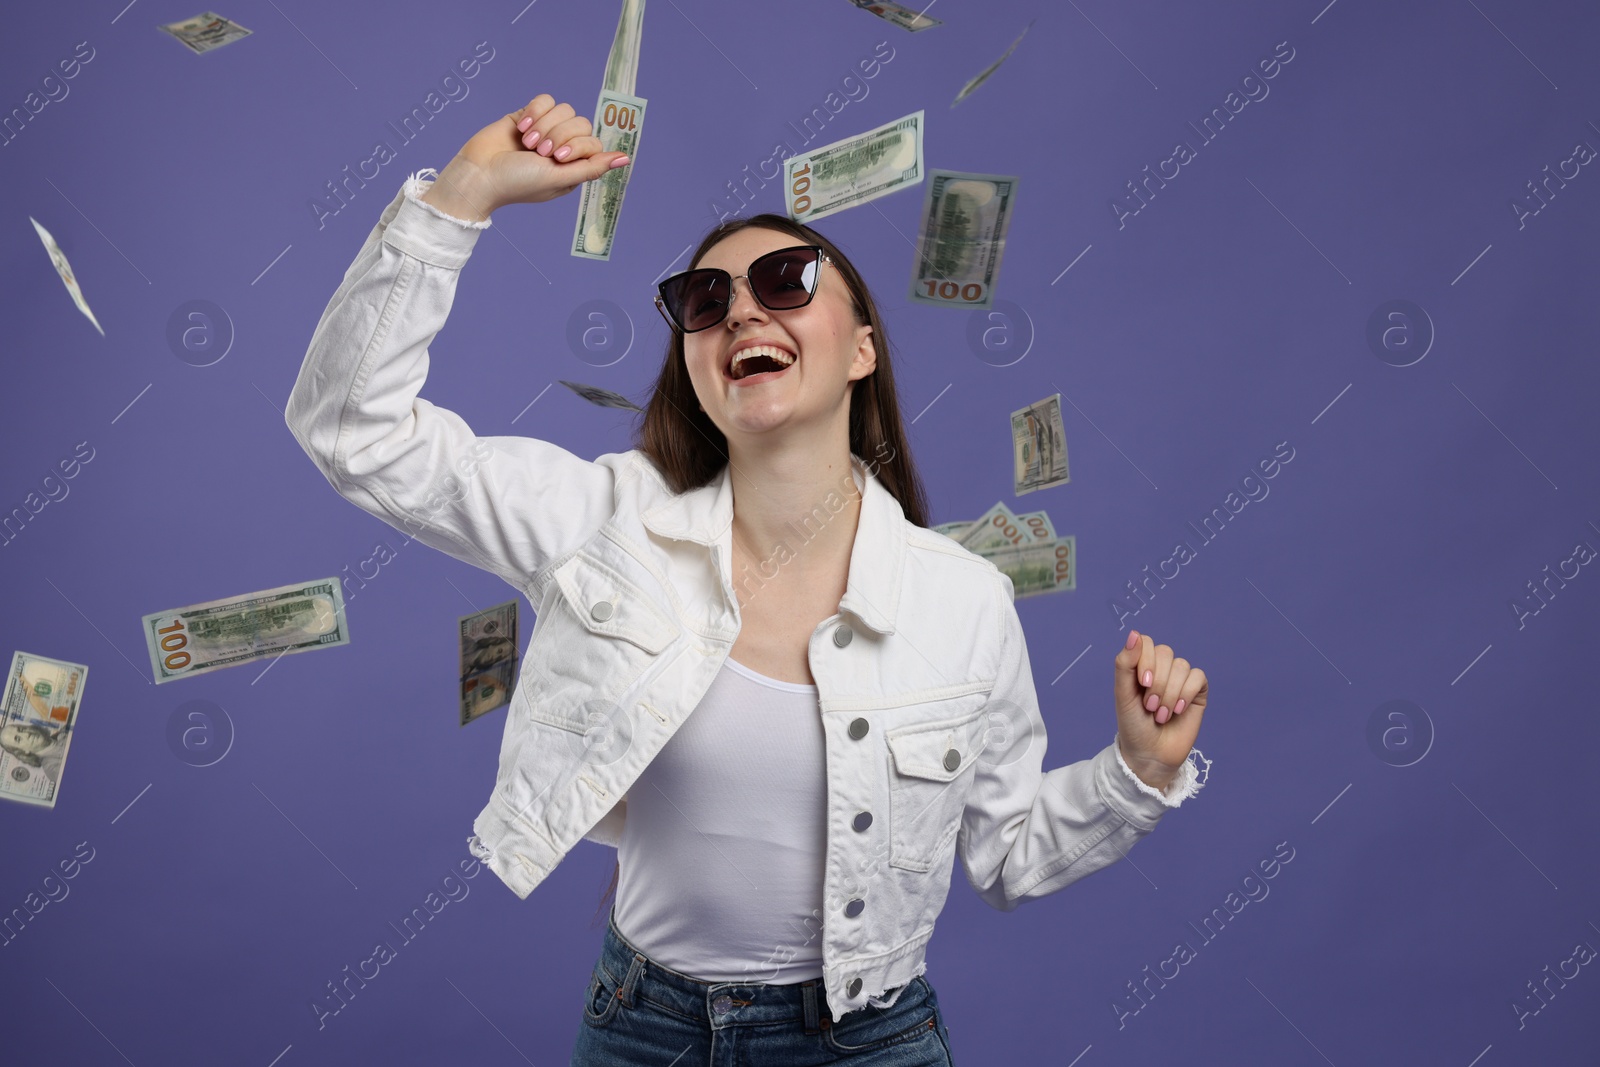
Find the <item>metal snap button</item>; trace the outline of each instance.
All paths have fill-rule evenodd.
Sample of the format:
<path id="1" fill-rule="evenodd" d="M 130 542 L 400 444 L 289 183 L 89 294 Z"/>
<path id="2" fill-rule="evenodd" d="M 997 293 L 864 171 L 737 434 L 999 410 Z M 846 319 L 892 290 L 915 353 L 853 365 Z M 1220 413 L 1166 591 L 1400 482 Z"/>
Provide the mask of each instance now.
<path id="1" fill-rule="evenodd" d="M 613 613 L 613 606 L 611 602 L 607 601 L 599 601 L 592 607 L 591 612 L 592 617 L 599 621 L 604 621 L 609 619 Z"/>
<path id="2" fill-rule="evenodd" d="M 873 820 L 872 814 L 867 811 L 860 811 L 854 818 L 852 825 L 854 830 L 859 831 L 865 831 L 871 824 Z"/>
<path id="3" fill-rule="evenodd" d="M 844 910 L 845 916 L 853 918 L 859 915 L 864 908 L 864 901 L 858 898 L 848 902 Z"/>
<path id="4" fill-rule="evenodd" d="M 868 721 L 864 718 L 856 718 L 849 724 L 848 733 L 851 738 L 859 740 L 867 734 L 869 730 L 869 726 Z"/>
<path id="5" fill-rule="evenodd" d="M 858 995 L 862 986 L 862 980 L 859 978 L 854 978 L 848 984 L 846 988 L 847 995 L 852 998 Z"/>
<path id="6" fill-rule="evenodd" d="M 841 625 L 835 629 L 833 637 L 834 643 L 841 648 L 847 646 L 850 642 L 853 636 L 853 632 L 849 626 L 845 625 Z"/>
<path id="7" fill-rule="evenodd" d="M 947 751 L 944 757 L 943 763 L 945 770 L 954 771 L 960 763 L 961 758 L 960 754 L 956 749 L 952 748 Z"/>
<path id="8" fill-rule="evenodd" d="M 732 998 L 728 995 L 723 994 L 716 997 L 713 1001 L 712 1005 L 714 1010 L 718 1013 L 725 1013 L 731 1010 L 733 1003 Z"/>

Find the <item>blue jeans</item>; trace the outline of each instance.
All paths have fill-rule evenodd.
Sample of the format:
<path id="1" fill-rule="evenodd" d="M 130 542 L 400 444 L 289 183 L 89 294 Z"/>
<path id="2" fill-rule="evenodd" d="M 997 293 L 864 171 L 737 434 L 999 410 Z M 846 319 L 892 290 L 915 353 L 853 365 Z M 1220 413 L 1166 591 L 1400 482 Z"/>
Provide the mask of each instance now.
<path id="1" fill-rule="evenodd" d="M 700 981 L 656 963 L 618 932 L 613 912 L 586 996 L 570 1067 L 664 1067 L 668 1064 L 720 1067 L 749 1064 L 765 1067 L 805 1067 L 843 1062 L 873 1067 L 953 1067 L 945 1024 L 933 988 L 921 975 L 911 981 L 889 1009 L 866 1006 L 833 1023 L 821 979 L 789 984 Z"/>

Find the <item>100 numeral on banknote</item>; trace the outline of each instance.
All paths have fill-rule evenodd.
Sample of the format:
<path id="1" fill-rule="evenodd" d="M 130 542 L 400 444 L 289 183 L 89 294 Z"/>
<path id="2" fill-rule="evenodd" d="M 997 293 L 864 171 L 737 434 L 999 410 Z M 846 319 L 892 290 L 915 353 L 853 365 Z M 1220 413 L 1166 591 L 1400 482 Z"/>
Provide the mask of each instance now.
<path id="1" fill-rule="evenodd" d="M 350 643 L 340 579 L 336 576 L 325 580 L 290 585 L 146 615 L 141 619 L 157 684 L 265 658 Z"/>
<path id="2" fill-rule="evenodd" d="M 646 104 L 645 99 L 611 90 L 602 90 L 596 104 L 594 134 L 600 139 L 602 152 L 618 151 L 626 153 L 630 165 L 609 170 L 605 174 L 582 185 L 571 254 L 581 258 L 609 260 L 626 187 L 636 164 L 637 147 L 642 130 Z"/>

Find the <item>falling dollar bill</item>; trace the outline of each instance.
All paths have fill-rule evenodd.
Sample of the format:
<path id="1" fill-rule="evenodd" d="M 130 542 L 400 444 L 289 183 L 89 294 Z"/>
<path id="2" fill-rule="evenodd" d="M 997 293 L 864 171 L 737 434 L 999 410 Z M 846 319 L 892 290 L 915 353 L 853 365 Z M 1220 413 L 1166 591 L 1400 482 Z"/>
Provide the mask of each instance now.
<path id="1" fill-rule="evenodd" d="M 571 254 L 582 258 L 609 260 L 625 191 L 635 163 L 646 103 L 645 99 L 603 88 L 596 105 L 593 128 L 604 152 L 621 151 L 628 155 L 629 165 L 608 170 L 603 176 L 582 184 Z"/>
<path id="2" fill-rule="evenodd" d="M 337 576 L 320 581 L 289 585 L 145 615 L 142 624 L 157 684 L 271 657 L 350 643 L 341 583 Z"/>
<path id="3" fill-rule="evenodd" d="M 991 76 L 1006 60 L 1018 46 L 1031 28 L 1033 20 L 1028 25 L 1001 56 L 981 72 L 965 84 L 950 106 L 953 108 L 969 96 Z"/>
<path id="4" fill-rule="evenodd" d="M 509 702 L 513 684 L 518 650 L 518 601 L 514 599 L 459 619 L 461 671 L 460 724 L 464 725 Z"/>
<path id="5" fill-rule="evenodd" d="M 1076 549 L 1074 536 L 1069 535 L 1042 542 L 1030 542 L 1013 546 L 997 548 L 984 556 L 1012 579 L 1014 597 L 1019 598 L 1046 593 L 1076 589 L 1075 573 Z"/>
<path id="6" fill-rule="evenodd" d="M 852 0 L 854 6 L 872 13 L 880 18 L 913 32 L 941 25 L 941 21 L 922 14 L 916 10 L 893 2 L 875 2 L 875 0 Z"/>
<path id="7" fill-rule="evenodd" d="M 987 309 L 993 306 L 994 292 L 1017 185 L 1015 177 L 936 170 L 931 170 L 923 207 L 909 296 L 915 302 L 968 309 Z"/>
<path id="8" fill-rule="evenodd" d="M 1066 446 L 1060 406 L 1060 394 L 1056 393 L 1013 413 L 1010 418 L 1014 449 L 1014 495 L 1018 496 L 1041 489 L 1068 483 L 1070 479 Z"/>
<path id="9" fill-rule="evenodd" d="M 972 527 L 972 520 L 958 520 L 934 525 L 931 529 L 957 541 L 961 540 L 964 532 Z"/>
<path id="10" fill-rule="evenodd" d="M 807 223 L 921 182 L 924 174 L 923 145 L 924 111 L 919 111 L 866 132 L 785 159 L 785 191 L 788 216 Z"/>
<path id="11" fill-rule="evenodd" d="M 1002 502 L 998 502 L 970 525 L 959 540 L 962 545 L 972 551 L 982 554 L 997 548 L 1033 543 L 1035 530 L 1026 524 Z"/>
<path id="12" fill-rule="evenodd" d="M 645 0 L 623 0 L 621 13 L 603 77 L 602 88 L 631 96 L 635 94 L 642 32 L 642 22 Z"/>
<path id="13" fill-rule="evenodd" d="M 16 650 L 6 681 L 0 715 L 0 798 L 51 808 L 55 806 L 62 770 L 76 722 L 87 673 L 87 666 Z"/>
<path id="14" fill-rule="evenodd" d="M 195 17 L 169 24 L 162 24 L 158 27 L 176 38 L 196 53 L 202 53 L 226 45 L 249 35 L 254 32 L 208 10 Z"/>
<path id="15" fill-rule="evenodd" d="M 88 306 L 68 261 L 51 234 L 36 220 L 29 216 L 37 233 L 45 247 L 53 265 L 79 310 L 90 320 L 103 337 L 104 331 Z"/>
<path id="16" fill-rule="evenodd" d="M 600 387 L 563 380 L 557 381 L 587 401 L 598 406 L 638 411 L 644 410 L 622 395 Z"/>

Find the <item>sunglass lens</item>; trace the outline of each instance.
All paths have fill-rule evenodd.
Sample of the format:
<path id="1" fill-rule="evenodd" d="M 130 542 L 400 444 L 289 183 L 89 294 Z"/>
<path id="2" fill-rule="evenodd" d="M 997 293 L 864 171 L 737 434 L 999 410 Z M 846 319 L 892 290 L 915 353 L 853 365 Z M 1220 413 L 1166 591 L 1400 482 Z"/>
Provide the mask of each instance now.
<path id="1" fill-rule="evenodd" d="M 727 274 L 708 270 L 687 272 L 668 280 L 664 294 L 668 308 L 684 331 L 693 332 L 712 326 L 724 317 L 728 304 L 729 287 Z"/>
<path id="2" fill-rule="evenodd" d="M 796 308 L 807 304 L 815 291 L 819 261 L 816 251 L 806 248 L 780 251 L 764 257 L 751 267 L 751 280 L 763 304 L 772 309 L 779 310 Z"/>

